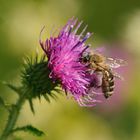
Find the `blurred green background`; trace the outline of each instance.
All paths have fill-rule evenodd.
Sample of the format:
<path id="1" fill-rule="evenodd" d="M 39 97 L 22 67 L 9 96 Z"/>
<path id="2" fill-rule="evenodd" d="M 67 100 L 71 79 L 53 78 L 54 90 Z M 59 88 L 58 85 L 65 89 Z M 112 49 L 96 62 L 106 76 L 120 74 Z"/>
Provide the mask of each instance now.
<path id="1" fill-rule="evenodd" d="M 118 82 L 117 88 L 113 96 L 106 102 L 90 109 L 80 107 L 73 101 L 68 99 L 64 96 L 60 95 L 57 101 L 53 100 L 51 104 L 47 103 L 43 98 L 41 101 L 35 100 L 34 101 L 36 113 L 34 116 L 31 112 L 27 102 L 24 106 L 17 123 L 17 126 L 27 124 L 31 124 L 45 131 L 47 135 L 40 138 L 37 138 L 29 134 L 20 132 L 16 134 L 15 138 L 9 138 L 16 140 L 41 140 L 139 140 L 140 138 L 140 74 L 139 75 L 140 67 L 140 1 L 138 0 L 80 0 L 4 0 L 0 0 L 0 81 L 12 81 L 18 84 L 20 69 L 21 69 L 24 56 L 33 54 L 39 46 L 38 40 L 40 31 L 45 24 L 47 28 L 47 35 L 48 37 L 52 28 L 58 28 L 64 25 L 68 19 L 74 16 L 79 18 L 79 20 L 84 20 L 85 25 L 88 24 L 88 30 L 95 33 L 89 42 L 95 47 L 102 45 L 107 45 L 107 52 L 112 56 L 122 58 L 128 62 L 128 66 L 119 70 L 125 79 L 123 82 Z M 6 87 L 0 84 L 0 94 L 7 102 L 11 103 L 15 102 L 17 98 L 16 94 Z M 4 109 L 0 107 L 0 134 L 7 120 L 7 113 Z"/>

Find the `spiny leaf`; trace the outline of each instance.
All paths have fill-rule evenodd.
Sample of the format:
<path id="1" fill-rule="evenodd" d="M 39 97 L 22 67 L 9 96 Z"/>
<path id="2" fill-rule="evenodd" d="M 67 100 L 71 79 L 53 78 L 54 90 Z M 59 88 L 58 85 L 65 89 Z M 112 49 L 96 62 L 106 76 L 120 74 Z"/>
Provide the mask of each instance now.
<path id="1" fill-rule="evenodd" d="M 7 86 L 14 91 L 19 94 L 20 94 L 20 90 L 19 87 L 14 86 L 12 83 L 10 83 L 3 81 L 2 83 Z"/>
<path id="2" fill-rule="evenodd" d="M 12 107 L 10 105 L 5 103 L 3 99 L 0 97 L 0 106 L 1 106 L 5 108 L 9 111 L 10 111 L 10 107 Z"/>
<path id="3" fill-rule="evenodd" d="M 11 132 L 13 133 L 14 132 L 21 131 L 28 132 L 36 136 L 40 136 L 39 137 L 44 135 L 46 134 L 42 131 L 38 129 L 31 125 L 25 125 L 27 126 L 19 127 L 18 127 Z"/>

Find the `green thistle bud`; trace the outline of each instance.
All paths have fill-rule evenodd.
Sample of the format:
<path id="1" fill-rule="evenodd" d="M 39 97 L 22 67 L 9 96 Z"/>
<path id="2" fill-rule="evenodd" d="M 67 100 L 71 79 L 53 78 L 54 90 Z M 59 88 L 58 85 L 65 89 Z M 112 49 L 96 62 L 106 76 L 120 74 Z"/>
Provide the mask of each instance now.
<path id="1" fill-rule="evenodd" d="M 37 55 L 35 58 L 36 59 L 28 58 L 28 57 L 25 59 L 26 63 L 24 65 L 24 70 L 22 72 L 22 84 L 23 90 L 27 93 L 27 97 L 29 100 L 30 101 L 34 98 L 38 97 L 40 99 L 41 96 L 43 96 L 49 101 L 48 95 L 51 95 L 49 96 L 54 97 L 53 90 L 56 90 L 58 83 L 53 83 L 51 79 L 49 77 L 49 72 L 47 60 L 46 61 L 45 56 L 39 59 Z"/>

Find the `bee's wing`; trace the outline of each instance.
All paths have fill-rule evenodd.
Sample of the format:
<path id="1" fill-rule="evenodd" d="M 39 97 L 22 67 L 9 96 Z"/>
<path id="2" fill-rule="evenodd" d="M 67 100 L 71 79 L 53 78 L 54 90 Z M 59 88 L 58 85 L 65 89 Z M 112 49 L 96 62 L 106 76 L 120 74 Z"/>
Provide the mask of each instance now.
<path id="1" fill-rule="evenodd" d="M 124 77 L 123 77 L 119 74 L 118 73 L 113 71 L 113 75 L 116 79 L 117 78 L 121 80 L 124 80 Z"/>
<path id="2" fill-rule="evenodd" d="M 121 59 L 107 58 L 106 57 L 106 61 L 108 65 L 112 68 L 118 68 L 122 66 L 126 66 L 127 64 L 127 62 Z"/>

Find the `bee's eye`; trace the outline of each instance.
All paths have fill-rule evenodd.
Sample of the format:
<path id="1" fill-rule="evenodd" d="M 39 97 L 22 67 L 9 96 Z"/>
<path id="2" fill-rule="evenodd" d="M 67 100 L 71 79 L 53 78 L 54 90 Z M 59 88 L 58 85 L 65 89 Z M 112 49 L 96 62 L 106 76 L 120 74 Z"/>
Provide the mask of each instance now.
<path id="1" fill-rule="evenodd" d="M 90 56 L 88 55 L 84 58 L 88 61 L 90 60 Z"/>
<path id="2" fill-rule="evenodd" d="M 86 59 L 89 60 L 90 60 L 90 56 L 86 56 Z"/>
<path id="3" fill-rule="evenodd" d="M 83 62 L 88 62 L 88 58 L 84 57 L 86 58 L 83 58 Z"/>
<path id="4" fill-rule="evenodd" d="M 86 55 L 88 56 L 85 56 L 81 58 L 82 62 L 86 63 L 89 62 L 90 58 L 90 56 Z"/>

